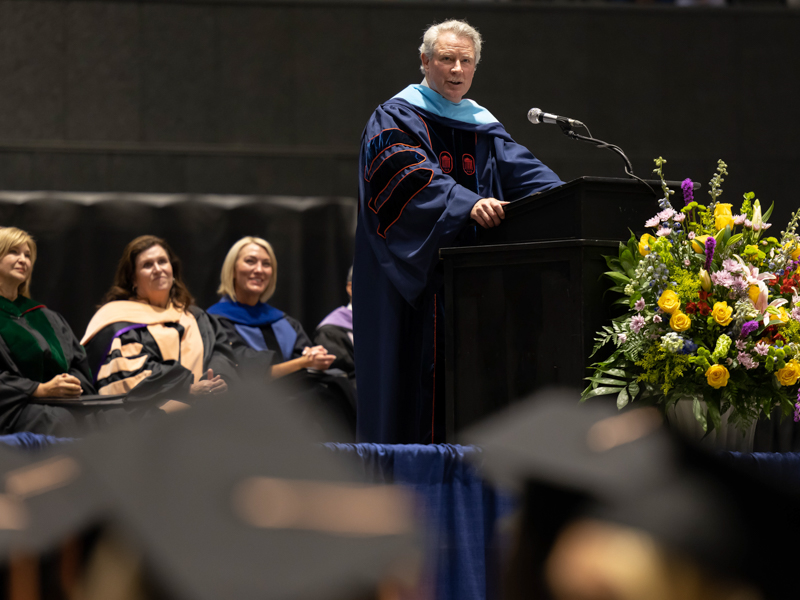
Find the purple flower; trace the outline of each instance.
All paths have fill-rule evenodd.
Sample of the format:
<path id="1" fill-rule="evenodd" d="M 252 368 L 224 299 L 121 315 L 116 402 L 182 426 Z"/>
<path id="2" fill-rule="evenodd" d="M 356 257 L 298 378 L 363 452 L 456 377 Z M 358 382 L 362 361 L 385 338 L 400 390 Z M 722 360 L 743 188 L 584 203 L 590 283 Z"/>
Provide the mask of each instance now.
<path id="1" fill-rule="evenodd" d="M 791 312 L 790 314 L 791 318 L 795 320 L 796 321 L 800 321 L 800 307 L 794 307 Z"/>
<path id="2" fill-rule="evenodd" d="M 645 325 L 645 318 L 640 315 L 636 315 L 632 317 L 631 324 L 631 329 L 633 332 L 638 334 Z"/>
<path id="3" fill-rule="evenodd" d="M 755 346 L 754 349 L 756 353 L 762 356 L 766 356 L 769 352 L 769 347 L 766 343 L 762 342 L 758 342 Z"/>
<path id="4" fill-rule="evenodd" d="M 739 352 L 737 358 L 739 362 L 745 369 L 750 370 L 758 367 L 759 363 L 756 361 L 749 355 L 743 352 Z"/>
<path id="5" fill-rule="evenodd" d="M 636 301 L 634 305 L 634 309 L 638 312 L 640 312 L 645 308 L 646 304 L 645 300 L 641 297 L 640 299 Z"/>
<path id="6" fill-rule="evenodd" d="M 714 237 L 710 236 L 706 239 L 705 246 L 706 251 L 706 255 L 705 270 L 710 271 L 716 245 L 716 241 Z"/>
<path id="7" fill-rule="evenodd" d="M 735 343 L 735 346 L 737 350 L 741 351 L 745 350 L 746 346 L 746 344 L 742 339 L 738 339 Z"/>
<path id="8" fill-rule="evenodd" d="M 689 232 L 687 236 L 689 240 L 693 240 L 696 236 L 695 232 L 691 231 L 693 232 Z"/>
<path id="9" fill-rule="evenodd" d="M 683 348 L 679 352 L 679 354 L 691 354 L 695 353 L 698 347 L 699 346 L 690 340 L 685 340 Z"/>
<path id="10" fill-rule="evenodd" d="M 627 339 L 627 335 L 625 333 L 621 333 L 619 334 L 618 335 L 618 339 L 619 343 L 623 344 L 626 343 Z"/>
<path id="11" fill-rule="evenodd" d="M 693 182 L 688 178 L 682 182 L 681 187 L 683 193 L 685 204 L 686 205 L 693 201 Z"/>
<path id="12" fill-rule="evenodd" d="M 735 215 L 734 218 L 734 225 L 742 225 L 745 223 L 746 219 L 746 215 Z"/>
<path id="13" fill-rule="evenodd" d="M 662 322 L 662 317 L 659 315 L 654 315 L 653 320 L 654 323 L 658 324 Z"/>
<path id="14" fill-rule="evenodd" d="M 744 338 L 748 336 L 759 328 L 759 322 L 752 320 L 744 323 L 743 324 L 741 329 L 740 338 Z"/>
<path id="15" fill-rule="evenodd" d="M 686 215 L 682 213 L 678 213 L 673 217 L 673 221 L 678 222 L 676 223 L 681 223 L 685 220 L 686 216 Z"/>
<path id="16" fill-rule="evenodd" d="M 687 267 L 691 266 L 689 265 L 691 264 L 689 259 L 687 258 L 688 259 L 684 259 L 684 265 Z"/>
<path id="17" fill-rule="evenodd" d="M 656 236 L 661 237 L 669 236 L 672 232 L 672 231 L 673 230 L 668 227 L 662 227 L 656 232 Z"/>
<path id="18" fill-rule="evenodd" d="M 658 216 L 655 216 L 650 219 L 648 219 L 645 223 L 645 227 L 652 228 L 656 227 L 660 224 L 661 220 Z"/>
<path id="19" fill-rule="evenodd" d="M 795 404 L 794 421 L 796 422 L 800 422 L 800 389 L 798 392 L 798 400 Z"/>
<path id="20" fill-rule="evenodd" d="M 749 288 L 749 284 L 744 279 L 740 277 L 736 277 L 733 283 L 733 289 L 740 293 L 743 292 Z"/>

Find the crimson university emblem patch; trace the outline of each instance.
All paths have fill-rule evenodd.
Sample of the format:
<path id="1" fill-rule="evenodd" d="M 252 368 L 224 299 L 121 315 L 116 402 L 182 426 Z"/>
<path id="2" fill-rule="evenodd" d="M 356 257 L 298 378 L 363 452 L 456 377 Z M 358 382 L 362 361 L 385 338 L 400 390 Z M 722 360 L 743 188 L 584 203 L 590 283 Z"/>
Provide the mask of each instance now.
<path id="1" fill-rule="evenodd" d="M 439 162 L 441 169 L 444 173 L 448 174 L 452 171 L 453 167 L 453 159 L 450 153 L 446 151 L 442 151 L 439 156 Z"/>
<path id="2" fill-rule="evenodd" d="M 462 158 L 462 162 L 463 170 L 465 174 L 470 176 L 475 173 L 475 164 L 474 159 L 470 154 L 465 154 Z"/>

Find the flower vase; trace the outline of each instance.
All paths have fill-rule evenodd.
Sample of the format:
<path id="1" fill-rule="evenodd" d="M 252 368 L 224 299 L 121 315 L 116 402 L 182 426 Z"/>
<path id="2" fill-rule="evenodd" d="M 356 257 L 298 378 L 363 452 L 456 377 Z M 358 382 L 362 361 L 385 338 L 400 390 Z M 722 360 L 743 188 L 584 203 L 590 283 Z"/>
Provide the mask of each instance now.
<path id="1" fill-rule="evenodd" d="M 733 409 L 729 409 L 720 416 L 720 426 L 706 435 L 701 424 L 695 419 L 692 399 L 680 400 L 667 410 L 666 416 L 670 427 L 704 447 L 711 450 L 725 451 L 752 452 L 756 426 L 755 421 L 747 427 L 744 431 L 735 425 L 728 422 Z M 700 402 L 704 412 L 706 411 L 706 403 L 701 400 Z"/>

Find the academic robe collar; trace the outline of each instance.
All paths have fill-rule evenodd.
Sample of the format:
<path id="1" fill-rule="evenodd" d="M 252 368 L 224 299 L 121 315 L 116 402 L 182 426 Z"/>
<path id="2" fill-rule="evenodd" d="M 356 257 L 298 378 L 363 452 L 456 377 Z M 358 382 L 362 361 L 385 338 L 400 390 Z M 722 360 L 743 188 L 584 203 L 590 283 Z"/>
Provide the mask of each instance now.
<path id="1" fill-rule="evenodd" d="M 407 87 L 391 99 L 401 99 L 416 107 L 438 116 L 473 125 L 485 125 L 499 122 L 487 109 L 468 99 L 463 99 L 458 103 L 451 102 L 429 87 L 421 84 L 414 84 Z"/>
<path id="2" fill-rule="evenodd" d="M 208 308 L 208 313 L 224 317 L 237 324 L 249 326 L 255 326 L 270 325 L 285 317 L 283 312 L 264 302 L 260 302 L 253 306 L 244 304 L 234 301 L 226 296 L 217 303 Z"/>

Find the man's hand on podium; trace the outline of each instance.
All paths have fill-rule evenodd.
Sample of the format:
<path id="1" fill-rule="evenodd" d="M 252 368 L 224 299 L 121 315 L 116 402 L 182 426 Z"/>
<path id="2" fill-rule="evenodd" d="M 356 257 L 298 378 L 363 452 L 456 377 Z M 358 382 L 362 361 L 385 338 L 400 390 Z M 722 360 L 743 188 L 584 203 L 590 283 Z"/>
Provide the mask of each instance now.
<path id="1" fill-rule="evenodd" d="M 499 225 L 505 217 L 503 206 L 509 202 L 500 201 L 495 198 L 483 198 L 474 205 L 470 213 L 470 217 L 476 221 L 480 225 L 484 228 L 490 228 Z"/>

